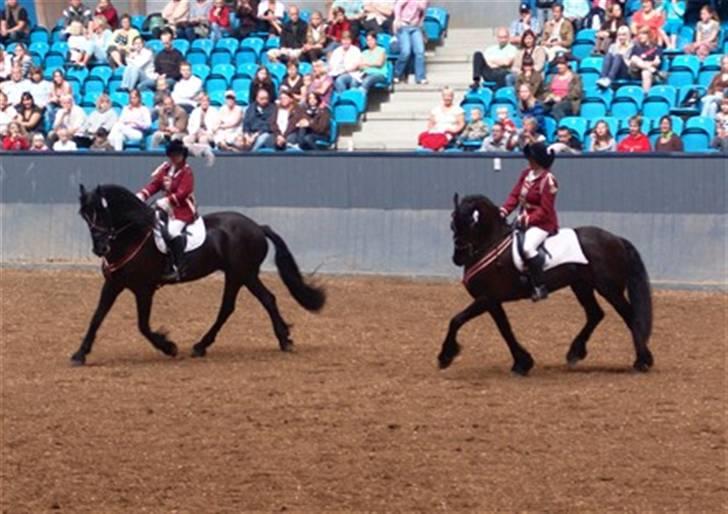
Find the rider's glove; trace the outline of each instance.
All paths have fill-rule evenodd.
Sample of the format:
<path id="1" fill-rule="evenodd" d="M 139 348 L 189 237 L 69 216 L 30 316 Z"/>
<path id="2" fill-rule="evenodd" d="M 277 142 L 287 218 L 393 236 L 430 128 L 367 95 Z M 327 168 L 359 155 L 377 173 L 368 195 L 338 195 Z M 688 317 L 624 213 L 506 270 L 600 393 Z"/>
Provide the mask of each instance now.
<path id="1" fill-rule="evenodd" d="M 166 212 L 170 212 L 171 208 L 171 205 L 169 199 L 165 198 L 161 198 L 156 201 L 156 206 L 160 209 Z"/>

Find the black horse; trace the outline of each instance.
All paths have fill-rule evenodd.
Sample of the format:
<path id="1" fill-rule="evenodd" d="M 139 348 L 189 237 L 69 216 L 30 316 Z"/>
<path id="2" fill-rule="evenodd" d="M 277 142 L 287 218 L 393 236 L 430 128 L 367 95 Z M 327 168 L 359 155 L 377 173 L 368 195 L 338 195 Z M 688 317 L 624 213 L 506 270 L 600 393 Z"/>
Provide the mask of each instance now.
<path id="1" fill-rule="evenodd" d="M 441 369 L 447 368 L 459 353 L 460 347 L 456 339 L 458 330 L 468 321 L 486 312 L 490 313 L 507 344 L 514 360 L 512 371 L 525 376 L 535 363 L 528 351 L 519 344 L 514 335 L 502 304 L 506 302 L 529 298 L 531 287 L 514 265 L 508 241 L 513 229 L 500 215 L 498 208 L 484 196 L 467 196 L 460 202 L 455 194 L 451 226 L 455 245 L 453 260 L 457 266 L 464 266 L 467 275 L 466 288 L 474 300 L 468 307 L 453 318 L 438 358 Z M 586 312 L 586 324 L 573 341 L 566 357 L 568 363 L 573 365 L 587 356 L 587 340 L 605 315 L 594 295 L 595 290 L 613 306 L 630 329 L 636 353 L 634 368 L 646 372 L 653 364 L 653 358 L 647 346 L 652 324 L 652 303 L 648 275 L 639 253 L 630 242 L 597 227 L 580 227 L 575 231 L 589 263 L 585 265 L 569 264 L 556 267 L 545 274 L 546 285 L 551 292 L 569 285 Z M 479 267 L 481 272 L 467 274 Z"/>
<path id="2" fill-rule="evenodd" d="M 103 185 L 90 192 L 80 185 L 80 214 L 88 224 L 93 244 L 93 252 L 102 259 L 105 279 L 98 305 L 87 332 L 78 350 L 71 358 L 73 364 L 82 365 L 91 351 L 96 332 L 120 293 L 128 287 L 136 297 L 139 330 L 155 348 L 170 356 L 177 355 L 177 347 L 165 334 L 151 331 L 149 324 L 153 296 L 157 288 L 164 284 L 161 278 L 167 264 L 167 257 L 156 249 L 152 234 L 156 218 L 153 210 L 129 191 L 119 186 Z M 223 299 L 217 318 L 212 326 L 193 348 L 192 357 L 203 357 L 234 309 L 239 289 L 245 285 L 261 303 L 269 314 L 281 350 L 290 351 L 293 344 L 289 337 L 289 327 L 279 313 L 274 296 L 259 279 L 259 271 L 268 249 L 266 238 L 271 240 L 276 249 L 275 262 L 282 280 L 298 303 L 309 311 L 319 311 L 325 304 L 324 290 L 306 284 L 293 257 L 282 238 L 269 227 L 259 225 L 239 213 L 223 212 L 204 216 L 207 233 L 206 240 L 200 248 L 188 254 L 186 272 L 183 281 L 197 280 L 219 270 L 225 274 Z"/>

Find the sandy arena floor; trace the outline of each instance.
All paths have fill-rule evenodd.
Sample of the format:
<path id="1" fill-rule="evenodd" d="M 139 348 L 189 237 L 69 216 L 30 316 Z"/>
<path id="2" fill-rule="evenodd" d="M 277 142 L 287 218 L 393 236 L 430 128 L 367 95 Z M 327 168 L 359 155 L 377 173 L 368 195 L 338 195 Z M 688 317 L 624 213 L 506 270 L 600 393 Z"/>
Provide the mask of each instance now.
<path id="1" fill-rule="evenodd" d="M 265 312 L 246 291 L 241 293 L 239 307 L 204 360 L 187 358 L 190 348 L 212 322 L 218 308 L 222 282 L 216 278 L 159 292 L 152 317 L 153 327 L 167 326 L 183 355 L 173 360 L 156 353 L 137 331 L 133 298 L 125 292 L 107 319 L 85 368 L 70 368 L 67 358 L 76 350 L 96 303 L 101 274 L 83 271 L 25 271 L 1 270 L 2 450 L 0 457 L 1 512 L 190 512 L 366 510 L 383 511 L 646 511 L 720 512 L 728 508 L 726 413 L 726 323 L 728 295 L 687 292 L 655 292 L 655 329 L 651 344 L 657 367 L 647 375 L 632 374 L 633 351 L 626 328 L 611 309 L 591 340 L 589 358 L 573 371 L 566 368 L 564 356 L 584 317 L 571 293 L 561 292 L 544 304 L 515 303 L 507 307 L 517 336 L 537 361 L 528 379 L 510 375 L 510 357 L 490 318 L 477 319 L 460 332 L 464 352 L 449 370 L 440 373 L 434 365 L 449 318 L 468 303 L 460 285 L 374 278 L 323 278 L 330 300 L 322 315 L 310 315 L 294 304 L 275 275 L 263 278 L 277 294 L 284 317 L 294 324 L 295 354 L 280 353 Z"/>

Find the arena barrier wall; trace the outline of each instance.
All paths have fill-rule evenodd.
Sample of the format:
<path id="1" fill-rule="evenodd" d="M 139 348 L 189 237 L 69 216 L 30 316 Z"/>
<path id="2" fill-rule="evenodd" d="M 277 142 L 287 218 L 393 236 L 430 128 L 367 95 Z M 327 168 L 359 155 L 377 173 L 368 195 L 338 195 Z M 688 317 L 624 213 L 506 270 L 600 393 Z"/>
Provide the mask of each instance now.
<path id="1" fill-rule="evenodd" d="M 524 165 L 523 158 L 465 154 L 434 155 L 333 153 L 329 154 L 257 154 L 243 156 L 221 155 L 212 169 L 195 159 L 197 196 L 202 212 L 236 210 L 273 227 L 286 239 L 303 269 L 331 273 L 366 273 L 437 277 L 458 277 L 462 271 L 451 264 L 452 241 L 449 226 L 453 194 L 484 193 L 499 204 L 506 196 Z M 562 157 L 553 168 L 561 187 L 557 204 L 563 226 L 598 225 L 631 240 L 641 252 L 653 282 L 671 285 L 728 288 L 726 261 L 728 238 L 726 210 L 726 182 L 728 159 L 717 156 L 615 157 Z M 2 264 L 25 263 L 99 263 L 92 255 L 87 227 L 77 214 L 78 184 L 118 183 L 136 191 L 162 159 L 160 154 L 129 153 L 125 154 L 1 154 L 0 159 L 0 255 Z"/>

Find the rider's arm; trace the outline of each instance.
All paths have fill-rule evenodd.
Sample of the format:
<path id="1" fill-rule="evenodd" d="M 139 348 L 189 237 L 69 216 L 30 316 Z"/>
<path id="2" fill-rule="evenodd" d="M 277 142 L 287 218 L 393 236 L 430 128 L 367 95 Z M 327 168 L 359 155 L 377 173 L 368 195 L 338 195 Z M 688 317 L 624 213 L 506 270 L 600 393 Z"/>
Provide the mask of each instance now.
<path id="1" fill-rule="evenodd" d="M 142 201 L 145 201 L 159 191 L 163 186 L 163 181 L 166 169 L 170 165 L 165 162 L 153 172 L 151 181 L 138 193 L 138 195 Z"/>
<path id="2" fill-rule="evenodd" d="M 500 212 L 503 217 L 507 216 L 515 209 L 518 204 L 520 193 L 525 175 L 529 170 L 525 170 L 521 175 L 508 197 L 501 208 L 500 207 Z"/>

